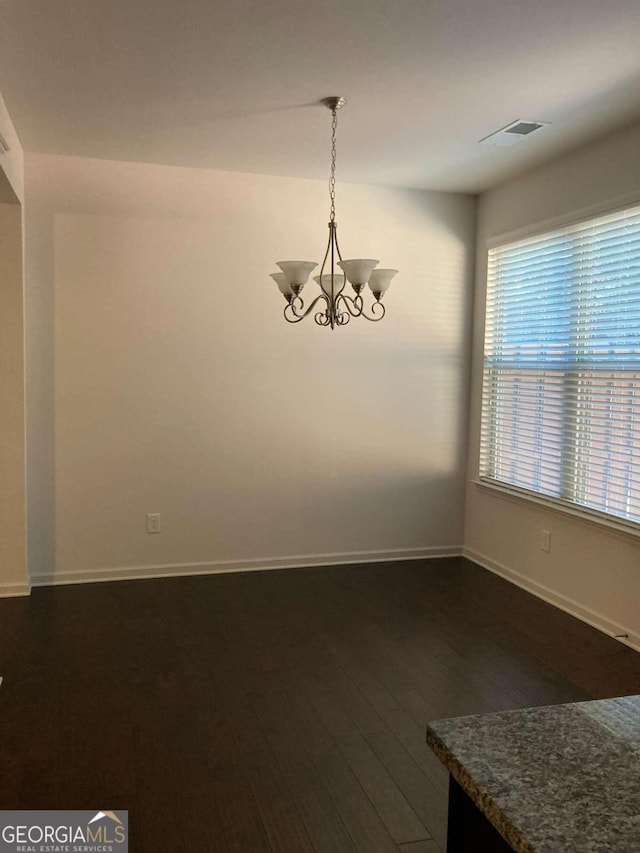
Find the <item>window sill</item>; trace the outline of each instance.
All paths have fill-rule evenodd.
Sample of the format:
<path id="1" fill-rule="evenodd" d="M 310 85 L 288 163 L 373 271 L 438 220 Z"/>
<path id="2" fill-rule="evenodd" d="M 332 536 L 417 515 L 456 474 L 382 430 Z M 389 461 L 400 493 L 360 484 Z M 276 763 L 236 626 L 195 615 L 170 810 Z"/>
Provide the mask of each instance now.
<path id="1" fill-rule="evenodd" d="M 640 524 L 615 518 L 588 508 L 582 508 L 548 496 L 535 494 L 522 489 L 493 481 L 477 479 L 470 481 L 480 490 L 512 501 L 531 503 L 543 509 L 558 513 L 594 527 L 600 528 L 633 540 L 637 545 L 640 541 Z"/>

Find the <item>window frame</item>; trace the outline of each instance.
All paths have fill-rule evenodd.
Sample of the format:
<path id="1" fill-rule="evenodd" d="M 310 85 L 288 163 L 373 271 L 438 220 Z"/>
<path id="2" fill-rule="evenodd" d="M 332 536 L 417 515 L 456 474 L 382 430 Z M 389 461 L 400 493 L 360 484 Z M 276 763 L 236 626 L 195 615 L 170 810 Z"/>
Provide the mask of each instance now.
<path id="1" fill-rule="evenodd" d="M 543 510 L 559 513 L 575 520 L 636 540 L 640 539 L 640 523 L 567 500 L 480 475 L 480 454 L 484 403 L 486 320 L 488 277 L 488 259 L 490 250 L 559 229 L 579 224 L 640 205 L 640 192 L 636 191 L 613 199 L 530 224 L 526 226 L 487 237 L 484 242 L 484 267 L 482 273 L 483 288 L 481 305 L 482 315 L 480 338 L 480 390 L 478 408 L 478 450 L 475 465 L 476 474 L 470 481 L 478 490 L 503 499 L 531 504 Z"/>

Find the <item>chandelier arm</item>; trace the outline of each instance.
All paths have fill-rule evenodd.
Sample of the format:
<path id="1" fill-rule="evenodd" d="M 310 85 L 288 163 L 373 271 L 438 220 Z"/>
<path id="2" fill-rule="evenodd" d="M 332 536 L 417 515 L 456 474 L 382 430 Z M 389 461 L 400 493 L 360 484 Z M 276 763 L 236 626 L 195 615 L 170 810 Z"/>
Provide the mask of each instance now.
<path id="1" fill-rule="evenodd" d="M 344 306 L 352 317 L 358 317 L 362 315 L 363 311 L 361 298 L 358 295 L 355 299 L 341 292 L 336 301 L 336 310 L 344 301 Z M 357 303 L 359 299 L 360 304 Z"/>
<path id="2" fill-rule="evenodd" d="M 335 246 L 339 260 L 342 261 L 342 258 L 339 246 L 337 235 L 337 223 L 334 222 L 334 225 L 333 230 Z"/>
<path id="3" fill-rule="evenodd" d="M 329 299 L 323 291 L 316 297 L 305 310 L 302 298 L 298 296 L 292 298 L 290 302 L 285 307 L 283 312 L 286 320 L 291 323 L 296 323 L 306 318 L 315 308 L 319 301 L 324 300 L 329 307 Z"/>
<path id="4" fill-rule="evenodd" d="M 372 322 L 378 322 L 385 316 L 386 312 L 385 305 L 381 301 L 375 300 L 371 307 L 371 316 L 366 313 L 363 304 L 360 316 Z"/>
<path id="5" fill-rule="evenodd" d="M 304 318 L 304 316 L 300 316 L 294 315 L 289 310 L 291 306 L 287 304 L 283 311 L 283 316 L 287 322 L 293 324 L 301 322 Z M 291 314 L 291 316 L 288 315 Z"/>
<path id="6" fill-rule="evenodd" d="M 327 259 L 330 251 L 333 238 L 334 230 L 334 223 L 329 222 L 329 236 L 325 253 L 321 266 L 320 275 L 321 276 L 323 275 Z"/>

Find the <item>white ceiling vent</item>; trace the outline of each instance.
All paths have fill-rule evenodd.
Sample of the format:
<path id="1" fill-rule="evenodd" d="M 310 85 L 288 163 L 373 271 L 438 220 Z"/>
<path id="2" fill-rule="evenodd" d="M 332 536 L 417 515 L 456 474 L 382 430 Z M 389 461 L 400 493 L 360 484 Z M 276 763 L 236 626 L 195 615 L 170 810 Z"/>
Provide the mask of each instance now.
<path id="1" fill-rule="evenodd" d="M 544 122 L 520 119 L 519 118 L 505 127 L 494 133 L 480 140 L 481 143 L 499 146 L 508 146 L 520 142 L 528 136 L 538 130 L 549 125 L 549 122 Z"/>
<path id="2" fill-rule="evenodd" d="M 10 150 L 9 146 L 3 136 L 0 133 L 0 155 L 6 153 Z"/>

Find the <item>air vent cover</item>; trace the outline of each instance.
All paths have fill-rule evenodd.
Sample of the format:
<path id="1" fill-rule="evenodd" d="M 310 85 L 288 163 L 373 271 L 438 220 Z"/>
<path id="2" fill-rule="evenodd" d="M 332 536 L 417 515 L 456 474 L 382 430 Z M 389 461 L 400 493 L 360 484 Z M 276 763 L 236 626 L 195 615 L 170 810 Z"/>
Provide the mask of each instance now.
<path id="1" fill-rule="evenodd" d="M 548 122 L 535 121 L 531 120 L 517 119 L 498 131 L 480 140 L 481 143 L 499 146 L 507 146 L 515 144 L 522 141 L 525 137 L 540 129 L 549 125 Z"/>

